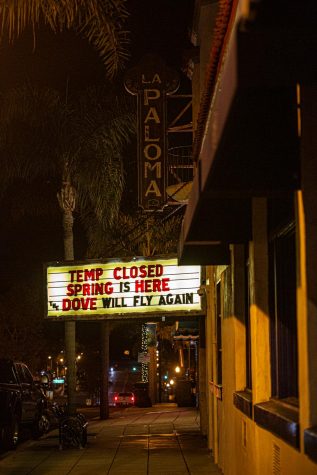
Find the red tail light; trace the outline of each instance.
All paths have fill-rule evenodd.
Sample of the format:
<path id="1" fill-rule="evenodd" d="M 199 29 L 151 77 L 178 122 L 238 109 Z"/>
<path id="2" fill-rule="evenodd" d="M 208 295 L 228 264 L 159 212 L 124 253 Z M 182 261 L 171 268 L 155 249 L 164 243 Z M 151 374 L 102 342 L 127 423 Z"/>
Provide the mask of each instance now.
<path id="1" fill-rule="evenodd" d="M 134 401 L 134 397 L 132 395 L 131 399 L 133 403 Z"/>
<path id="2" fill-rule="evenodd" d="M 118 397 L 116 396 L 115 395 L 114 400 L 117 401 Z"/>

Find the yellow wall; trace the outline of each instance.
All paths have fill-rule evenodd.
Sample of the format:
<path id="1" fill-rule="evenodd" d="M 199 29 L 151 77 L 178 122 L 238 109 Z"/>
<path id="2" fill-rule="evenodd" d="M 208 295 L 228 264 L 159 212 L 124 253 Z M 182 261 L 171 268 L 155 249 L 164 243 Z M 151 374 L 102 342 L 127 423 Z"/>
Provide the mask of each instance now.
<path id="1" fill-rule="evenodd" d="M 233 405 L 233 392 L 245 389 L 246 370 L 245 365 L 245 329 L 243 321 L 244 307 L 243 286 L 244 261 L 243 246 L 234 245 L 231 250 L 231 267 L 211 267 L 207 269 L 206 363 L 206 381 L 216 382 L 216 376 L 215 289 L 217 282 L 221 282 L 222 297 L 223 398 L 221 402 L 207 386 L 208 436 L 208 446 L 212 450 L 215 461 L 226 475 L 317 475 L 317 464 L 313 463 L 303 452 L 303 448 L 298 450 L 258 425 Z M 253 199 L 253 240 L 250 244 L 251 321 L 252 351 L 253 403 L 268 401 L 271 394 L 268 307 L 268 279 L 266 215 L 266 199 Z M 305 253 L 303 237 L 303 212 L 300 193 L 298 199 L 298 217 L 300 231 L 297 236 L 299 253 L 298 272 L 301 272 L 297 293 L 298 303 L 299 343 L 300 421 L 301 439 L 310 422 L 309 399 L 309 364 L 307 350 L 307 303 L 305 291 Z"/>
<path id="2" fill-rule="evenodd" d="M 317 464 L 312 462 L 304 453 L 303 440 L 304 430 L 317 424 L 317 315 L 316 264 L 317 220 L 316 215 L 317 194 L 316 180 L 317 176 L 316 157 L 317 136 L 316 132 L 317 120 L 316 112 L 317 98 L 317 88 L 313 85 L 305 86 L 302 90 L 302 100 L 301 177 L 304 193 L 298 191 L 296 200 L 297 216 L 297 303 L 298 345 L 300 450 L 295 449 L 267 430 L 260 427 L 233 405 L 233 392 L 245 390 L 246 374 L 244 308 L 244 266 L 243 245 L 231 246 L 231 267 L 207 267 L 206 363 L 206 387 L 208 422 L 208 447 L 212 450 L 215 461 L 226 475 L 317 475 Z M 253 404 L 269 400 L 271 396 L 270 341 L 268 302 L 268 260 L 266 220 L 266 199 L 254 198 L 252 204 L 253 240 L 249 243 L 250 277 L 250 307 L 252 355 Z M 201 64 L 195 67 L 193 79 L 194 107 L 194 124 L 198 114 L 200 99 L 204 91 L 206 63 L 211 42 L 212 23 L 205 10 L 201 8 L 201 21 L 197 30 Z M 223 398 L 221 402 L 215 395 L 212 383 L 216 383 L 216 316 L 215 312 L 216 284 L 221 281 L 223 314 L 222 335 L 223 361 Z M 242 0 L 237 5 L 235 25 L 241 14 L 247 15 L 250 2 Z M 222 59 L 225 65 L 234 34 Z M 200 161 L 205 159 L 203 146 Z M 209 141 L 208 129 L 204 140 Z"/>

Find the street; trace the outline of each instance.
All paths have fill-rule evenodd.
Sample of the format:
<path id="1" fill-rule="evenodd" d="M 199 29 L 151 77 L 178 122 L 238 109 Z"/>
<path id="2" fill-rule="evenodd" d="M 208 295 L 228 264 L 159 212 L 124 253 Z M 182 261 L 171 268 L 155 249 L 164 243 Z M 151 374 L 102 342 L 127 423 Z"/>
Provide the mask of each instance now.
<path id="1" fill-rule="evenodd" d="M 108 394 L 109 398 L 109 405 L 114 405 L 114 397 L 115 393 L 130 391 L 133 391 L 133 386 L 135 382 L 141 379 L 141 376 L 139 372 L 134 372 L 128 369 L 118 370 L 112 368 L 109 373 L 109 390 Z"/>

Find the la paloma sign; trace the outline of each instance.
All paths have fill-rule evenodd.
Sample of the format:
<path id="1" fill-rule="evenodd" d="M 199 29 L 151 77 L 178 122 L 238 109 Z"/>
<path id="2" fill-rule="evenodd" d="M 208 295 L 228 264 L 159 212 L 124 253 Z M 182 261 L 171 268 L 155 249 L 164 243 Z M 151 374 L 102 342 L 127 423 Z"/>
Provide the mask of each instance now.
<path id="1" fill-rule="evenodd" d="M 167 185 L 167 138 L 166 97 L 175 93 L 179 86 L 179 77 L 173 70 L 169 69 L 161 59 L 152 55 L 146 55 L 137 66 L 128 71 L 125 78 L 125 86 L 128 92 L 137 96 L 138 146 L 138 205 L 146 211 L 150 211 L 163 208 L 167 203 L 166 189 Z"/>
<path id="2" fill-rule="evenodd" d="M 96 261 L 54 263 L 46 265 L 46 296 L 47 310 L 45 317 L 49 319 L 82 319 L 91 320 L 135 316 L 148 318 L 149 314 L 164 314 L 185 315 L 202 313 L 201 301 L 197 292 L 201 282 L 201 271 L 200 266 L 178 266 L 176 257 L 163 257 L 154 259 L 140 258 L 134 258 L 122 261 L 115 259 Z"/>

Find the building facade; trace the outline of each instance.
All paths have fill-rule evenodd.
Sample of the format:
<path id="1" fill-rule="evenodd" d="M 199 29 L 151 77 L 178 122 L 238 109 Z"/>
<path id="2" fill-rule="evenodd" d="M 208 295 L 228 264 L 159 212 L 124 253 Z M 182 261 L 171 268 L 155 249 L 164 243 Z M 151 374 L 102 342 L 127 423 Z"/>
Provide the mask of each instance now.
<path id="1" fill-rule="evenodd" d="M 200 264 L 207 267 L 203 287 L 206 304 L 205 339 L 201 338 L 201 365 L 200 402 L 202 425 L 215 460 L 225 475 L 317 474 L 317 138 L 317 70 L 316 63 L 317 37 L 315 24 L 317 10 L 314 1 L 299 5 L 298 1 L 278 2 L 271 0 L 248 1 L 230 0 L 196 0 L 192 33 L 193 48 L 187 66 L 193 89 L 194 159 L 196 165 L 192 191 L 185 214 L 179 246 L 179 263 Z"/>

